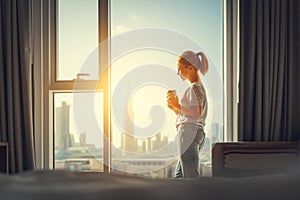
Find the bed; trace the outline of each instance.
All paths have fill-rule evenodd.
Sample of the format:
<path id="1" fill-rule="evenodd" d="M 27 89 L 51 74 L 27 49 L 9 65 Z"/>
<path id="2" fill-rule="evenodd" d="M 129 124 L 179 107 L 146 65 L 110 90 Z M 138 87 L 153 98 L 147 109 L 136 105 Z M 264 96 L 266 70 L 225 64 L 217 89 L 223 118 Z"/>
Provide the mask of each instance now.
<path id="1" fill-rule="evenodd" d="M 215 144 L 212 150 L 212 172 L 213 176 L 226 177 L 244 177 L 262 175 L 283 173 L 296 170 L 300 167 L 300 143 L 295 141 L 293 142 L 285 142 L 282 141 L 278 142 L 220 142 Z"/>
<path id="2" fill-rule="evenodd" d="M 35 200 L 39 199 L 48 200 L 61 200 L 65 199 L 74 200 L 82 200 L 111 199 L 116 200 L 120 199 L 167 200 L 184 200 L 204 200 L 215 199 L 264 200 L 268 199 L 277 200 L 300 200 L 300 171 L 294 171 L 290 173 L 277 174 L 262 176 L 257 176 L 238 178 L 212 177 L 200 177 L 196 179 L 153 179 L 121 175 L 107 174 L 90 172 L 88 173 L 64 171 L 40 170 L 42 171 L 29 171 L 15 175 L 10 175 L 0 174 L 0 198 L 6 200 L 14 200 L 18 199 L 27 200 Z"/>

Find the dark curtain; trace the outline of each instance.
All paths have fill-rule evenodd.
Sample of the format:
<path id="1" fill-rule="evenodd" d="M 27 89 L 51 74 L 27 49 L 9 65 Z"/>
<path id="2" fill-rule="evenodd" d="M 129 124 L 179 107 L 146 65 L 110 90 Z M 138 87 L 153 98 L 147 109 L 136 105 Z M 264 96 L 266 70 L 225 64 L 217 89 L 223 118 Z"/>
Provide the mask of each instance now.
<path id="1" fill-rule="evenodd" d="M 300 122 L 299 118 L 300 108 L 300 86 L 299 82 L 300 74 L 300 0 L 240 0 L 240 60 L 239 107 L 238 136 L 240 141 L 294 141 L 299 139 L 300 135 Z"/>
<path id="2" fill-rule="evenodd" d="M 30 0 L 0 0 L 0 25 L 1 29 L 0 36 L 0 107 L 1 111 L 0 126 L 0 140 L 9 142 L 9 169 L 10 173 L 18 173 L 26 170 L 30 170 L 34 168 L 33 139 L 32 92 L 30 54 Z"/>

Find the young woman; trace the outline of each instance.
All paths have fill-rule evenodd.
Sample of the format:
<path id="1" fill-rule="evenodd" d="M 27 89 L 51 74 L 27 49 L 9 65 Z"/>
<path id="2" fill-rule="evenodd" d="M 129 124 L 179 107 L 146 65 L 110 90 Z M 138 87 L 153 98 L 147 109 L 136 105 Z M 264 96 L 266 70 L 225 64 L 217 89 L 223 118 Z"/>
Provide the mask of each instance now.
<path id="1" fill-rule="evenodd" d="M 180 158 L 175 169 L 174 175 L 175 179 L 181 177 L 186 178 L 194 178 L 199 176 L 199 150 L 205 138 L 205 134 L 204 129 L 208 106 L 207 103 L 207 99 L 205 89 L 198 73 L 199 70 L 204 76 L 208 71 L 209 66 L 207 58 L 203 52 L 195 53 L 192 51 L 186 51 L 181 55 L 179 56 L 178 65 L 178 74 L 183 80 L 187 80 L 190 82 L 190 86 L 186 90 L 180 102 L 179 102 L 174 90 L 168 91 L 167 98 L 168 107 L 176 113 L 177 117 L 176 123 L 178 144 Z"/>

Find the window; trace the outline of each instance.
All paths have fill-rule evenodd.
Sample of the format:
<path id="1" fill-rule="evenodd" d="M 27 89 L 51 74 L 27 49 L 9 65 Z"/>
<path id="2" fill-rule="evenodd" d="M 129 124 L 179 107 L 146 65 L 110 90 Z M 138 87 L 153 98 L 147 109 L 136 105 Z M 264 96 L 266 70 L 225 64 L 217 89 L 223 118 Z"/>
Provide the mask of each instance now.
<path id="1" fill-rule="evenodd" d="M 103 138 L 107 138 L 107 121 L 108 117 L 107 112 L 108 104 L 106 100 L 108 95 L 108 85 L 100 77 L 103 71 L 103 66 L 107 61 L 106 53 L 100 52 L 98 45 L 103 38 L 107 38 L 107 21 L 103 20 L 100 14 L 99 8 L 102 7 L 101 14 L 108 12 L 106 7 L 100 5 L 106 1 L 90 0 L 59 0 L 55 1 L 46 1 L 44 13 L 47 18 L 50 25 L 49 34 L 44 37 L 49 39 L 49 53 L 50 57 L 45 64 L 45 76 L 47 81 L 45 81 L 47 90 L 45 99 L 45 105 L 48 105 L 48 112 L 49 140 L 49 162 L 50 168 L 59 169 L 65 169 L 75 171 L 107 171 L 107 165 L 102 164 L 106 162 L 107 156 L 107 141 Z"/>
<path id="2" fill-rule="evenodd" d="M 77 0 L 59 0 L 56 4 L 56 64 L 51 75 L 55 79 L 54 84 L 59 82 L 76 80 L 79 83 L 85 80 L 98 80 L 98 54 L 95 50 L 98 43 L 98 0 L 92 0 L 85 1 Z M 104 171 L 101 163 L 103 156 L 103 146 L 100 133 L 97 138 L 97 127 L 95 122 L 89 120 L 96 112 L 98 119 L 101 115 L 101 108 L 89 109 L 87 104 L 95 105 L 90 101 L 94 99 L 93 93 L 74 93 L 74 91 L 62 92 L 57 90 L 53 93 L 54 103 L 54 149 L 55 169 L 86 170 L 97 170 Z M 99 105 L 104 102 L 98 95 L 98 101 Z M 94 51 L 93 58 L 87 59 L 93 50 Z M 100 127 L 103 128 L 103 122 Z"/>
<path id="3" fill-rule="evenodd" d="M 96 50 L 95 50 L 98 44 L 98 0 L 88 0 L 84 1 L 80 0 L 58 0 L 56 6 L 56 54 L 56 74 L 55 72 L 56 81 L 69 80 L 80 78 L 86 80 L 98 80 L 98 55 Z M 95 57 L 87 59 L 91 56 Z"/>
<path id="4" fill-rule="evenodd" d="M 57 92 L 53 93 L 54 103 L 54 149 L 55 169 L 66 169 L 80 171 L 103 171 L 103 133 L 101 133 L 103 129 L 103 115 L 104 117 L 103 108 L 103 92 L 72 92 Z M 90 107 L 86 105 L 96 105 Z"/>
<path id="5" fill-rule="evenodd" d="M 204 51 L 208 56 L 210 64 L 210 71 L 208 75 L 202 78 L 208 92 L 209 114 L 205 129 L 207 136 L 201 155 L 201 163 L 210 162 L 210 152 L 212 143 L 224 140 L 224 109 L 223 76 L 224 72 L 223 43 L 223 0 L 160 1 L 134 0 L 123 1 L 119 0 L 58 0 L 46 2 L 44 13 L 48 21 L 43 27 L 45 40 L 44 45 L 45 50 L 44 59 L 44 81 L 45 89 L 44 104 L 47 109 L 44 114 L 48 120 L 44 130 L 49 130 L 49 142 L 45 141 L 44 145 L 49 147 L 49 165 L 57 169 L 63 169 L 86 171 L 110 171 L 114 173 L 137 173 L 141 175 L 156 177 L 169 177 L 176 160 L 177 148 L 175 143 L 176 131 L 174 123 L 176 118 L 166 106 L 165 101 L 165 94 L 168 89 L 176 89 L 181 96 L 187 86 L 187 82 L 181 82 L 176 73 L 177 56 L 185 50 Z"/>
<path id="6" fill-rule="evenodd" d="M 112 169 L 118 172 L 137 173 L 147 176 L 169 177 L 177 160 L 176 130 L 175 126 L 176 116 L 166 106 L 165 97 L 168 89 L 176 89 L 180 97 L 188 84 L 181 81 L 177 74 L 177 58 L 184 50 L 203 51 L 209 56 L 210 70 L 206 77 L 201 77 L 206 87 L 209 104 L 209 114 L 205 128 L 206 136 L 205 144 L 201 152 L 201 163 L 210 163 L 211 147 L 214 142 L 224 141 L 224 115 L 223 74 L 224 70 L 223 53 L 223 0 L 191 0 L 187 1 L 181 0 L 174 1 L 170 0 L 159 1 L 137 0 L 122 1 L 118 0 L 110 0 L 110 11 L 111 47 L 111 63 L 112 121 Z"/>

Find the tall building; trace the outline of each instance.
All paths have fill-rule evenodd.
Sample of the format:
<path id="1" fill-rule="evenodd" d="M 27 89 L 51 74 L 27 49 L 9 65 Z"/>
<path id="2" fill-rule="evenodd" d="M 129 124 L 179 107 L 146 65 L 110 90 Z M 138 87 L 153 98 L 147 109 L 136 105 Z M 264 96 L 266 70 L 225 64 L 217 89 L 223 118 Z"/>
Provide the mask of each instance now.
<path id="1" fill-rule="evenodd" d="M 134 135 L 130 135 L 129 133 L 123 133 L 121 138 L 122 140 L 122 149 L 129 152 L 138 152 L 138 142 L 137 138 L 134 137 Z"/>
<path id="2" fill-rule="evenodd" d="M 82 132 L 84 133 L 80 133 L 79 141 L 81 146 L 86 146 L 87 145 L 86 140 L 86 132 Z"/>
<path id="3" fill-rule="evenodd" d="M 168 137 L 163 137 L 162 139 L 161 133 L 157 133 L 155 136 L 155 140 L 153 141 L 152 142 L 152 152 L 153 150 L 156 151 L 164 147 L 168 144 Z"/>
<path id="4" fill-rule="evenodd" d="M 139 147 L 138 152 L 141 153 L 146 153 L 147 148 L 146 147 L 146 142 L 147 141 L 143 140 L 141 141 L 141 145 L 139 145 L 138 149 Z"/>
<path id="5" fill-rule="evenodd" d="M 124 124 L 126 133 L 124 132 L 122 133 L 121 140 L 121 146 L 124 151 L 133 152 L 138 152 L 138 143 L 137 139 L 134 135 L 134 116 L 133 105 L 133 101 L 131 97 L 130 97 L 128 105 L 128 113 L 124 113 L 124 118 L 126 119 Z M 129 118 L 128 116 L 129 114 Z"/>
<path id="6" fill-rule="evenodd" d="M 151 152 L 152 150 L 152 141 L 150 136 L 148 139 L 147 137 L 147 152 Z"/>
<path id="7" fill-rule="evenodd" d="M 211 137 L 212 142 L 217 142 L 219 138 L 220 131 L 220 127 L 219 123 L 212 123 L 211 128 L 212 128 Z"/>
<path id="8" fill-rule="evenodd" d="M 72 142 L 69 130 L 69 124 L 70 106 L 64 101 L 62 101 L 61 106 L 56 108 L 55 118 L 56 123 L 54 124 L 56 125 L 55 130 L 56 130 L 55 135 L 55 146 L 57 150 L 65 150 L 69 148 L 72 144 Z"/>

